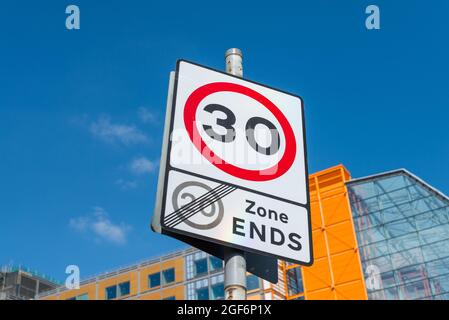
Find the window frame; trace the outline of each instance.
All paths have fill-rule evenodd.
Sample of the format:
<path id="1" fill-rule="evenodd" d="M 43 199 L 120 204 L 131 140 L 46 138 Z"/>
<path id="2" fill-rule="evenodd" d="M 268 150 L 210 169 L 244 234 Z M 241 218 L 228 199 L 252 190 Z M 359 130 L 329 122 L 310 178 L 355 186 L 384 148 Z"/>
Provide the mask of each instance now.
<path id="1" fill-rule="evenodd" d="M 210 286 L 209 299 L 214 300 L 223 300 L 225 299 L 224 282 L 217 282 L 219 283 L 211 284 Z M 223 291 L 222 296 L 219 297 L 215 296 L 214 289 L 215 288 L 219 287 L 217 286 L 223 286 Z"/>
<path id="2" fill-rule="evenodd" d="M 147 280 L 147 285 L 149 289 L 153 289 L 156 288 L 161 287 L 162 281 L 161 272 L 157 272 L 149 274 L 148 273 Z M 151 279 L 152 276 L 158 276 L 158 285 L 156 285 L 152 286 Z"/>
<path id="3" fill-rule="evenodd" d="M 113 300 L 118 298 L 117 285 L 115 284 L 107 287 L 105 287 L 105 300 Z M 114 289 L 114 293 L 115 291 L 114 297 L 109 297 L 108 292 L 109 289 Z"/>
<path id="4" fill-rule="evenodd" d="M 195 277 L 202 276 L 208 274 L 209 268 L 209 261 L 208 257 L 204 257 L 206 258 L 201 258 L 197 260 L 194 260 L 194 267 Z M 197 263 L 202 262 L 205 261 L 205 266 L 206 270 L 200 273 L 198 272 Z"/>
<path id="5" fill-rule="evenodd" d="M 166 269 L 161 272 L 161 285 L 165 285 L 175 283 L 176 281 L 176 275 L 175 268 L 173 267 L 171 268 Z M 173 272 L 173 280 L 169 281 L 166 280 L 165 275 L 165 274 L 169 272 Z"/>
<path id="6" fill-rule="evenodd" d="M 118 284 L 117 285 L 117 290 L 118 296 L 119 298 L 125 296 L 129 296 L 131 293 L 131 284 L 129 280 L 127 281 L 122 282 Z M 122 289 L 121 286 L 123 285 L 127 285 L 128 287 L 128 292 L 125 294 L 122 293 Z"/>
<path id="7" fill-rule="evenodd" d="M 210 300 L 210 291 L 209 286 L 203 286 L 205 287 L 196 288 L 195 291 L 195 300 L 200 301 L 205 301 Z M 198 292 L 202 290 L 206 290 L 207 292 L 207 298 L 205 299 L 200 299 L 198 293 Z"/>

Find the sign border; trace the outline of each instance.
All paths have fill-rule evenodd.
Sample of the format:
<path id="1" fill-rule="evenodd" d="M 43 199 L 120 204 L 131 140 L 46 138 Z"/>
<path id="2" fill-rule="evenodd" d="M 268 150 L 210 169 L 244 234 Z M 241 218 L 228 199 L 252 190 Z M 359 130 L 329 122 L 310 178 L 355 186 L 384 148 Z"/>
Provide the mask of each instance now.
<path id="1" fill-rule="evenodd" d="M 307 150 L 305 124 L 304 103 L 303 99 L 298 95 L 253 81 L 246 79 L 187 60 L 183 59 L 177 59 L 172 100 L 170 120 L 168 135 L 168 140 L 162 143 L 168 143 L 165 167 L 163 192 L 161 205 L 160 220 L 161 227 L 163 235 L 165 230 L 170 233 L 177 233 L 182 235 L 191 237 L 193 236 L 204 241 L 212 242 L 221 245 L 255 253 L 261 255 L 274 257 L 281 260 L 304 266 L 311 266 L 314 261 L 313 251 L 312 232 L 309 180 Z M 214 179 L 173 167 L 170 165 L 171 149 L 172 146 L 171 137 L 173 130 L 178 88 L 180 65 L 183 62 L 231 77 L 289 95 L 298 98 L 301 102 L 302 122 L 305 172 L 306 176 L 307 200 L 307 204 L 303 204 L 278 197 L 269 195 L 236 185 Z M 235 244 L 196 234 L 177 229 L 167 227 L 164 222 L 167 195 L 168 181 L 168 175 L 171 170 L 180 172 L 208 180 L 234 186 L 247 191 L 260 194 L 282 201 L 303 207 L 307 210 L 308 222 L 310 262 L 299 261 L 282 256 Z"/>

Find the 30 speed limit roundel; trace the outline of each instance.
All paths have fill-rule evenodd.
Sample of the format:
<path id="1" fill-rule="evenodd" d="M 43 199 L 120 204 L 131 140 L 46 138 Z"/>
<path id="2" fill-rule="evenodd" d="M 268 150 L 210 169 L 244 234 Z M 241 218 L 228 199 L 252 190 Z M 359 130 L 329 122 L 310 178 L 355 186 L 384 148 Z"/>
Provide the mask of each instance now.
<path id="1" fill-rule="evenodd" d="M 246 180 L 259 181 L 265 181 L 277 178 L 289 170 L 295 159 L 296 153 L 296 142 L 294 133 L 287 119 L 274 103 L 261 94 L 254 90 L 239 84 L 224 82 L 216 82 L 204 85 L 193 92 L 189 97 L 186 102 L 184 110 L 184 124 L 191 141 L 202 155 L 211 163 L 221 170 L 235 177 Z M 279 122 L 284 133 L 286 147 L 283 155 L 275 165 L 267 169 L 255 170 L 246 169 L 225 161 L 218 155 L 210 149 L 199 133 L 196 124 L 196 113 L 201 101 L 208 96 L 218 92 L 232 92 L 247 96 L 257 101 L 272 113 Z M 236 121 L 230 119 L 235 119 L 235 115 L 230 109 L 225 106 L 216 104 L 208 105 L 211 111 L 223 111 L 228 117 L 222 121 L 227 120 L 227 128 L 223 123 L 221 126 L 230 130 L 234 130 L 227 134 L 234 136 L 235 130 L 234 125 Z M 259 117 L 251 117 L 244 129 L 255 129 L 255 124 L 263 124 L 275 132 L 274 136 L 279 137 L 278 129 L 267 119 Z M 280 140 L 272 139 L 271 144 L 280 145 Z M 256 151 L 258 148 L 257 143 L 253 137 L 248 143 L 254 142 Z M 257 113 L 256 110 L 248 110 L 248 112 Z M 247 135 L 250 135 L 249 130 L 245 130 Z M 243 108 L 246 106 L 237 106 Z"/>
<path id="2" fill-rule="evenodd" d="M 172 99 L 172 107 L 167 110 L 167 120 L 160 179 L 162 192 L 158 204 L 162 232 L 188 237 L 270 256 L 305 265 L 312 264 L 310 213 L 304 125 L 303 103 L 300 97 L 189 62 L 180 59 L 177 66 Z"/>

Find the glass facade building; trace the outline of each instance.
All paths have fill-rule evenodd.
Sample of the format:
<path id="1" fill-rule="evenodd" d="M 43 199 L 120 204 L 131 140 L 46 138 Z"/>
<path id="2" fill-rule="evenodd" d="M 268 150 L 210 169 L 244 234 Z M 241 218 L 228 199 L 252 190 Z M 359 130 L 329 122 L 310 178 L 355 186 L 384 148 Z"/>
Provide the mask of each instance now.
<path id="1" fill-rule="evenodd" d="M 449 199 L 443 194 L 434 189 L 406 170 L 400 170 L 348 182 L 347 185 L 365 279 L 369 299 L 449 299 Z"/>

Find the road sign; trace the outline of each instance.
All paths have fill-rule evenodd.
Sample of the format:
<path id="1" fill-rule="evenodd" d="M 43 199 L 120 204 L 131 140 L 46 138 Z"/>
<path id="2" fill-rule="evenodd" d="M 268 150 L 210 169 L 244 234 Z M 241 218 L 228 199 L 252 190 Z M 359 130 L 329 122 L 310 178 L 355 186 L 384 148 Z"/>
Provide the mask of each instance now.
<path id="1" fill-rule="evenodd" d="M 162 233 L 173 234 L 240 249 L 253 253 L 266 255 L 309 266 L 312 262 L 310 217 L 303 108 L 302 99 L 297 96 L 180 59 L 177 64 L 172 105 L 169 115 L 169 124 L 164 138 L 166 146 L 166 163 L 162 164 L 159 182 L 158 205 L 155 215 L 160 221 Z"/>
<path id="2" fill-rule="evenodd" d="M 247 271 L 263 279 L 274 283 L 278 283 L 278 262 L 277 258 L 266 256 L 251 252 L 246 252 L 245 254 Z M 162 233 L 161 220 L 162 197 L 165 186 L 165 175 L 167 156 L 168 143 L 164 143 L 162 147 L 158 185 L 155 209 L 151 225 L 154 232 Z M 191 237 L 169 232 L 165 229 L 164 234 L 177 239 L 208 253 L 223 260 L 225 259 L 225 247 L 217 245 L 211 242 L 201 240 L 195 237 Z M 164 136 L 163 141 L 168 141 L 169 137 L 170 122 L 171 116 L 175 78 L 175 72 L 171 72 L 170 75 L 165 122 Z"/>

